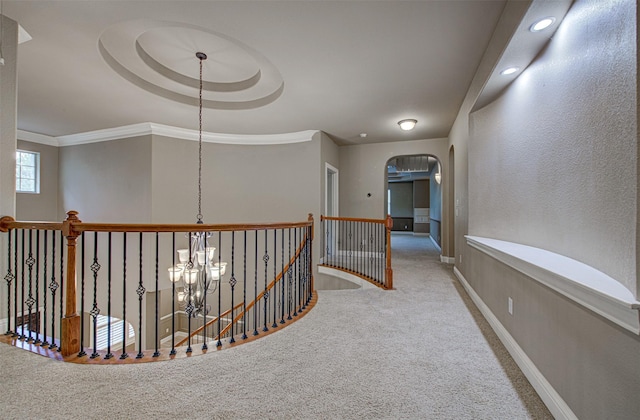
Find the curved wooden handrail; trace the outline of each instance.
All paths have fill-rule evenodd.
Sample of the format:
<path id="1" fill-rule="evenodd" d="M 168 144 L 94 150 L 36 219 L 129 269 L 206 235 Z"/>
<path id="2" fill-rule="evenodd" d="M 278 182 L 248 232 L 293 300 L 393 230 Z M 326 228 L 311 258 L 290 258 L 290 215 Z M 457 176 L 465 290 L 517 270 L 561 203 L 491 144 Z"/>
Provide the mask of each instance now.
<path id="1" fill-rule="evenodd" d="M 308 239 L 308 235 L 306 233 L 301 241 L 300 245 L 293 256 L 288 263 L 272 282 L 268 284 L 266 289 L 261 291 L 252 302 L 249 303 L 244 310 L 233 319 L 231 323 L 224 327 L 213 340 L 218 340 L 230 330 L 239 320 L 243 318 L 248 311 L 261 299 L 264 297 L 264 293 L 271 290 L 284 276 L 284 273 L 288 271 L 291 266 L 300 255 Z M 178 347 L 184 345 L 189 339 L 194 337 L 205 328 L 210 326 L 214 323 L 218 321 L 219 317 L 216 317 L 192 332 L 190 336 L 183 339 L 175 345 Z M 233 311 L 242 307 L 245 303 L 239 303 L 231 309 L 226 310 L 224 313 L 220 314 L 220 317 L 226 316 Z"/>

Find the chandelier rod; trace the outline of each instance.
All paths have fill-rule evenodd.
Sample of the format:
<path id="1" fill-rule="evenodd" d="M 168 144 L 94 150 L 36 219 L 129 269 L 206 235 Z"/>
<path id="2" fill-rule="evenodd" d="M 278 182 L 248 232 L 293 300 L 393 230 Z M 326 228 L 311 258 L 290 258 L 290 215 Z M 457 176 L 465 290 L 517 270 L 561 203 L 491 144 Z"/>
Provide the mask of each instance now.
<path id="1" fill-rule="evenodd" d="M 198 205 L 197 224 L 203 224 L 203 218 L 201 206 L 202 200 L 202 129 L 202 114 L 203 104 L 202 100 L 203 82 L 203 60 L 207 60 L 207 55 L 202 52 L 197 52 L 196 56 L 199 60 L 199 134 L 198 141 L 199 145 L 198 158 Z"/>

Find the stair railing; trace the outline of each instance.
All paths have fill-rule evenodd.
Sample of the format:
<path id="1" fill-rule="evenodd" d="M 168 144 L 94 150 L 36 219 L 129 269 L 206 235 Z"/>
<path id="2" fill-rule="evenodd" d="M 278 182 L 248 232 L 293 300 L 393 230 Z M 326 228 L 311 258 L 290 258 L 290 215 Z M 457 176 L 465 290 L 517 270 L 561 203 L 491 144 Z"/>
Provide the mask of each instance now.
<path id="1" fill-rule="evenodd" d="M 6 331 L 4 339 L 39 352 L 55 352 L 68 361 L 89 362 L 131 360 L 129 352 L 141 361 L 170 358 L 179 354 L 188 355 L 195 351 L 206 352 L 210 345 L 218 348 L 267 333 L 300 317 L 315 301 L 313 281 L 312 248 L 314 223 L 311 214 L 305 222 L 291 223 L 215 225 L 197 224 L 117 224 L 83 223 L 75 211 L 69 211 L 64 223 L 21 222 L 7 216 L 0 219 L 0 231 L 6 233 L 6 287 L 0 287 L 0 327 Z M 196 257 L 190 245 L 197 234 L 207 238 L 207 245 L 214 249 L 209 267 L 209 284 L 216 284 L 196 299 L 186 296 L 187 282 L 182 289 L 173 277 L 177 251 L 188 252 L 187 269 Z M 192 346 L 201 343 L 200 350 Z"/>
<path id="2" fill-rule="evenodd" d="M 348 273 L 356 276 L 384 289 L 393 289 L 393 272 L 391 264 L 391 230 L 394 223 L 389 215 L 384 219 L 370 219 L 321 216 L 321 227 L 322 231 L 320 265 Z"/>

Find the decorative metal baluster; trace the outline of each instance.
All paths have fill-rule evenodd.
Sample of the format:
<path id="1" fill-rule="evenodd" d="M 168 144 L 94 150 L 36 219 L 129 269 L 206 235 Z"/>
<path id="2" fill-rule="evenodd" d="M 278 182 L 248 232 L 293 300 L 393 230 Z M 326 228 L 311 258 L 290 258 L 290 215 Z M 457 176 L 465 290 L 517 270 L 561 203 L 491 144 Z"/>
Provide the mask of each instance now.
<path id="1" fill-rule="evenodd" d="M 21 274 L 21 293 L 20 297 L 21 305 L 21 322 L 19 339 L 24 340 L 26 337 L 24 329 L 25 322 L 24 318 L 25 312 L 24 308 L 25 300 L 25 266 L 26 262 L 25 255 L 25 229 L 22 229 L 22 233 L 21 256 L 22 265 Z"/>
<path id="2" fill-rule="evenodd" d="M 300 226 L 301 246 L 301 251 L 300 255 L 301 261 L 301 279 L 299 296 L 300 302 L 300 307 L 299 312 L 302 312 L 306 306 L 305 302 L 306 282 L 307 259 L 306 258 L 306 237 L 304 236 L 305 228 Z"/>
<path id="3" fill-rule="evenodd" d="M 138 297 L 139 303 L 138 307 L 139 311 L 139 323 L 138 334 L 139 340 L 138 352 L 136 356 L 136 360 L 145 356 L 142 349 L 142 324 L 143 320 L 142 313 L 142 303 L 144 295 L 146 290 L 143 284 L 143 232 L 139 232 L 139 284 L 136 290 Z"/>
<path id="4" fill-rule="evenodd" d="M 127 232 L 123 232 L 123 280 L 122 284 L 123 290 L 123 315 L 122 319 L 123 325 L 122 352 L 120 356 L 121 361 L 129 357 L 126 351 L 128 330 L 128 324 L 126 320 L 126 290 L 127 258 Z"/>
<path id="5" fill-rule="evenodd" d="M 277 272 L 277 230 L 274 229 L 274 233 L 273 237 L 274 241 L 274 251 L 273 272 L 274 276 L 273 293 L 273 318 L 272 329 L 277 327 L 277 283 L 276 284 Z"/>
<path id="6" fill-rule="evenodd" d="M 285 282 L 286 284 L 285 275 L 285 230 L 283 227 L 281 230 L 281 242 L 282 246 L 281 257 L 281 272 L 282 274 L 280 282 L 281 282 L 281 315 L 280 324 L 284 324 L 285 322 L 284 316 L 285 312 Z"/>
<path id="7" fill-rule="evenodd" d="M 217 348 L 222 346 L 221 335 L 222 328 L 221 327 L 221 301 L 222 279 L 222 274 L 221 272 L 222 266 L 221 262 L 222 248 L 221 238 L 222 232 L 218 230 L 218 270 L 219 268 L 218 275 L 218 323 L 217 321 L 218 327 L 218 340 L 216 344 Z M 205 320 L 206 323 L 206 317 Z"/>
<path id="8" fill-rule="evenodd" d="M 33 230 L 29 229 L 29 242 L 28 244 L 29 248 L 28 252 L 28 256 L 25 262 L 28 268 L 28 290 L 27 299 L 22 302 L 27 304 L 28 312 L 28 319 L 26 323 L 28 326 L 28 334 L 26 334 L 24 330 L 25 320 L 25 313 L 24 308 L 22 314 L 22 321 L 23 325 L 22 332 L 22 337 L 30 343 L 33 339 L 32 338 L 32 327 L 31 323 L 32 311 L 32 307 L 34 302 L 32 294 L 33 268 L 35 261 L 33 257 L 32 231 Z M 24 298 L 24 288 L 23 290 L 23 300 Z"/>
<path id="9" fill-rule="evenodd" d="M 7 262 L 7 266 L 8 268 L 7 273 L 4 278 L 7 284 L 7 330 L 4 335 L 10 335 L 12 334 L 10 322 L 11 316 L 11 285 L 15 278 L 11 266 L 11 260 L 12 242 L 11 235 L 12 233 L 10 229 L 7 234 L 8 235 Z"/>
<path id="10" fill-rule="evenodd" d="M 59 329 L 60 344 L 58 347 L 58 351 L 61 351 L 62 335 L 62 320 L 64 316 L 64 254 L 64 248 L 65 250 L 64 241 L 64 236 L 62 232 L 60 232 L 60 261 L 59 268 L 60 288 L 61 292 L 59 296 L 60 300 Z"/>
<path id="11" fill-rule="evenodd" d="M 152 357 L 160 357 L 159 346 L 159 232 L 156 232 L 155 239 L 155 351 Z"/>
<path id="12" fill-rule="evenodd" d="M 231 249 L 231 276 L 229 282 L 231 289 L 231 308 L 235 307 L 234 299 L 235 287 L 237 281 L 235 277 L 235 231 L 231 231 L 232 236 L 231 241 L 232 242 Z M 235 314 L 232 309 L 231 316 L 232 324 L 230 329 L 231 335 L 229 343 L 235 343 L 235 334 L 237 331 L 237 326 L 234 332 L 234 326 L 233 321 L 235 318 Z"/>
<path id="13" fill-rule="evenodd" d="M 202 310 L 203 321 L 202 336 L 202 343 L 203 341 L 202 350 L 204 351 L 208 349 L 206 333 L 207 317 L 208 310 L 207 309 L 207 294 L 209 293 L 209 289 L 210 283 L 213 279 L 207 280 L 207 270 L 206 268 L 209 263 L 209 252 L 205 252 L 208 244 L 207 237 L 207 232 L 201 232 L 201 236 L 204 241 L 205 259 L 205 263 L 203 271 L 203 281 L 204 289 L 203 293 Z M 219 323 L 219 317 L 218 320 Z"/>
<path id="14" fill-rule="evenodd" d="M 113 322 L 111 310 L 111 299 L 112 277 L 112 232 L 108 232 L 108 242 L 107 281 L 107 318 L 108 322 L 107 327 L 107 354 L 105 355 L 105 359 L 110 359 L 114 357 L 111 351 L 111 342 L 112 322 Z"/>
<path id="15" fill-rule="evenodd" d="M 15 243 L 14 264 L 15 277 L 14 282 L 14 331 L 11 337 L 19 337 L 18 330 L 18 324 L 17 326 L 18 318 L 18 268 L 19 248 L 18 241 L 19 243 L 18 234 L 18 229 L 15 229 L 14 232 Z"/>
<path id="16" fill-rule="evenodd" d="M 291 227 L 287 230 L 289 231 L 288 252 L 289 257 L 288 278 L 287 301 L 288 315 L 287 319 L 290 320 L 292 319 L 291 313 L 292 285 L 293 280 L 292 275 L 292 269 L 291 260 L 292 256 L 291 251 Z"/>
<path id="17" fill-rule="evenodd" d="M 293 315 L 298 317 L 299 299 L 299 282 L 300 276 L 299 278 L 300 268 L 300 257 L 299 255 L 295 257 L 294 274 L 296 275 L 294 283 L 294 289 L 293 293 L 294 299 L 294 311 Z M 299 245 L 298 238 L 298 232 L 299 228 L 294 228 L 294 243 L 296 248 L 294 251 L 294 256 L 297 252 L 298 246 Z"/>
<path id="18" fill-rule="evenodd" d="M 171 348 L 170 355 L 176 355 L 177 352 L 175 348 L 175 297 L 176 299 L 175 281 L 171 281 L 172 285 L 172 321 L 171 344 Z M 176 253 L 175 236 L 175 232 L 172 232 L 172 267 L 176 267 L 175 258 Z"/>
<path id="19" fill-rule="evenodd" d="M 26 260 L 27 265 L 29 272 L 29 284 L 28 288 L 29 292 L 27 296 L 27 300 L 23 301 L 26 303 L 29 310 L 29 317 L 27 323 L 29 332 L 28 337 L 24 332 L 24 311 L 22 311 L 22 336 L 27 339 L 27 343 L 31 343 L 33 340 L 32 331 L 31 318 L 33 311 L 33 304 L 35 303 L 35 299 L 33 297 L 33 266 L 36 261 L 33 257 L 33 230 L 29 228 L 29 253 Z M 24 294 L 23 297 L 24 300 Z"/>
<path id="20" fill-rule="evenodd" d="M 244 241 L 243 264 L 243 319 L 242 317 L 243 323 L 243 333 L 242 338 L 243 340 L 248 338 L 246 333 L 247 319 L 247 315 L 246 311 L 247 307 L 246 301 L 247 281 L 247 232 L 248 231 L 244 230 Z"/>
<path id="21" fill-rule="evenodd" d="M 260 334 L 257 329 L 258 319 L 258 301 L 257 297 L 258 295 L 257 291 L 258 275 L 258 232 L 259 231 L 255 230 L 254 241 L 255 245 L 254 256 L 254 304 L 253 308 L 254 320 L 254 329 L 253 336 Z"/>
<path id="22" fill-rule="evenodd" d="M 40 344 L 43 346 L 49 346 L 48 338 L 47 333 L 47 295 L 45 290 L 43 294 L 44 307 L 42 321 L 43 319 L 43 339 L 44 341 Z M 46 229 L 44 232 L 43 255 L 44 253 L 43 266 L 43 275 L 44 287 L 46 290 L 47 272 L 47 257 L 48 253 L 47 246 L 48 232 Z"/>
<path id="23" fill-rule="evenodd" d="M 94 341 L 93 346 L 93 352 L 90 357 L 92 359 L 99 357 L 97 341 L 97 318 L 100 313 L 97 303 L 97 283 L 98 273 L 101 267 L 98 261 L 98 232 L 94 232 L 94 253 L 93 262 L 90 268 L 93 273 L 93 305 L 90 314 L 92 316 Z"/>
<path id="24" fill-rule="evenodd" d="M 111 353 L 111 324 L 113 323 L 113 319 L 111 316 L 111 231 L 107 235 L 107 243 L 108 241 L 107 250 L 107 353 L 104 357 L 105 359 L 109 359 L 113 358 L 113 353 Z"/>
<path id="25" fill-rule="evenodd" d="M 36 287 L 35 296 L 36 318 L 36 333 L 35 344 L 41 344 L 40 333 L 40 316 L 39 312 L 40 304 L 40 266 L 41 268 L 40 259 L 40 233 L 39 229 L 36 233 Z"/>
<path id="26" fill-rule="evenodd" d="M 84 330 L 85 304 L 85 238 L 85 232 L 81 232 L 81 289 L 80 300 L 81 304 L 80 317 L 80 326 L 81 324 L 80 332 L 81 336 L 80 341 L 80 350 L 77 357 L 82 357 L 86 355 L 85 348 L 85 334 Z M 45 232 L 45 241 L 46 239 L 46 230 Z"/>
<path id="27" fill-rule="evenodd" d="M 268 318 L 268 303 L 269 293 L 267 289 L 268 287 L 268 263 L 270 258 L 268 252 L 268 230 L 264 230 L 264 243 L 265 253 L 263 259 L 265 265 L 264 278 L 264 284 L 263 301 L 264 299 L 263 315 L 264 321 L 263 332 L 267 332 L 269 330 L 267 326 Z"/>
<path id="28" fill-rule="evenodd" d="M 185 308 L 185 313 L 187 314 L 188 328 L 188 344 L 187 348 L 186 353 L 192 353 L 191 342 L 191 322 L 192 314 L 195 308 L 192 303 L 192 288 L 187 286 L 187 295 L 184 297 L 187 298 L 187 304 Z M 192 248 L 193 234 L 189 231 L 189 260 L 186 266 L 185 274 L 194 267 L 193 260 L 193 252 Z"/>
<path id="29" fill-rule="evenodd" d="M 60 285 L 56 281 L 55 273 L 56 249 L 56 231 L 53 231 L 52 240 L 52 264 L 51 268 L 52 272 L 51 283 L 50 281 L 49 287 L 51 291 L 52 297 L 51 329 L 51 343 L 49 348 L 53 350 L 57 348 L 55 340 L 55 314 L 56 304 L 55 306 L 56 291 Z"/>

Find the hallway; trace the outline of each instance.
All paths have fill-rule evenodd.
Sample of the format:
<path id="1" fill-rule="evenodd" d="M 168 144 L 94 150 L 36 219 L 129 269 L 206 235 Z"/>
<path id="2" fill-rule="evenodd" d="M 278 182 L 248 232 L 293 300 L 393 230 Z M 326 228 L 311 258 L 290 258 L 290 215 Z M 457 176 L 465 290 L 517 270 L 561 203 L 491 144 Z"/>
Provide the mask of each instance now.
<path id="1" fill-rule="evenodd" d="M 544 419 L 552 417 L 452 274 L 451 267 L 440 263 L 438 253 L 429 238 L 394 234 L 392 240 L 395 291 L 384 291 L 376 288 L 319 291 L 319 301 L 307 316 L 282 331 L 239 347 L 195 357 L 164 362 L 117 366 L 94 366 L 65 364 L 0 344 L 0 367 L 3 377 L 0 393 L 3 418 L 205 418 L 244 419 L 249 418 L 324 419 Z M 25 395 L 34 396 L 29 403 L 25 403 Z"/>

